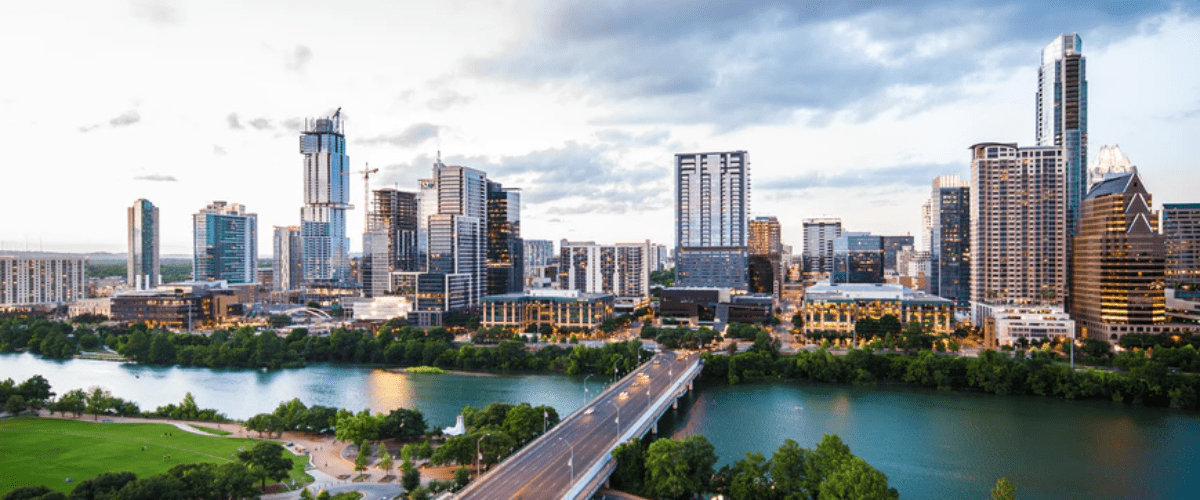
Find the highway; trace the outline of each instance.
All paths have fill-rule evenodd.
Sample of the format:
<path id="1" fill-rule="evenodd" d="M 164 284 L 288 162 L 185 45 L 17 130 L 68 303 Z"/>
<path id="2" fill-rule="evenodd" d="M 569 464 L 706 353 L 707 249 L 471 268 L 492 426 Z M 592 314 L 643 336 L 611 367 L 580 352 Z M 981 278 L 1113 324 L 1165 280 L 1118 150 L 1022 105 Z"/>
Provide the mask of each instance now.
<path id="1" fill-rule="evenodd" d="M 670 388 L 673 376 L 677 377 L 696 361 L 697 354 L 680 354 L 664 351 L 609 388 L 583 408 L 513 456 L 499 464 L 457 495 L 458 499 L 523 500 L 560 499 L 572 486 L 586 471 L 618 444 L 618 426 L 623 434 L 647 411 L 651 401 L 659 399 Z M 573 454 L 573 472 L 568 463 Z"/>

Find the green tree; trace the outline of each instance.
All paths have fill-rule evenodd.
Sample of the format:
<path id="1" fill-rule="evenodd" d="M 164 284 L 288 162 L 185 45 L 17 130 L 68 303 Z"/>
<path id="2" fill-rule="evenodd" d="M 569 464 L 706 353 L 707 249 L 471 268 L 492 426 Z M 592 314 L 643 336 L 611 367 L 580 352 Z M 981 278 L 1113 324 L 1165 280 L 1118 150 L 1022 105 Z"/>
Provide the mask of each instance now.
<path id="1" fill-rule="evenodd" d="M 610 478 L 614 489 L 629 492 L 638 492 L 642 490 L 645 467 L 645 450 L 639 439 L 619 444 L 613 451 L 612 455 L 617 464 Z"/>
<path id="2" fill-rule="evenodd" d="M 770 474 L 772 464 L 760 453 L 752 453 L 746 452 L 746 458 L 735 463 L 731 471 L 731 477 L 729 483 L 729 491 L 732 498 L 743 500 L 770 500 L 775 497 Z"/>
<path id="3" fill-rule="evenodd" d="M 0 498 L 0 500 L 66 500 L 67 497 L 63 493 L 54 491 L 43 485 L 37 485 L 35 486 L 27 486 L 19 487 L 10 491 Z"/>
<path id="4" fill-rule="evenodd" d="M 260 442 L 251 449 L 237 452 L 237 459 L 248 468 L 253 475 L 261 480 L 261 486 L 265 489 L 267 479 L 274 481 L 281 481 L 286 478 L 293 465 L 293 459 L 283 458 L 284 448 L 279 443 L 271 442 Z"/>
<path id="5" fill-rule="evenodd" d="M 678 441 L 670 439 L 659 439 L 649 446 L 646 456 L 646 490 L 654 496 L 677 499 L 682 498 L 689 498 L 707 489 L 711 482 L 717 457 L 713 447 L 704 436 L 694 435 Z"/>
<path id="6" fill-rule="evenodd" d="M 125 485 L 137 479 L 136 475 L 131 472 L 107 472 L 77 483 L 70 495 L 70 500 L 106 500 L 110 498 Z"/>
<path id="7" fill-rule="evenodd" d="M 87 393 L 80 389 L 76 389 L 66 393 L 49 407 L 52 412 L 56 411 L 61 413 L 65 416 L 68 412 L 78 417 L 86 410 L 86 405 Z"/>
<path id="8" fill-rule="evenodd" d="M 379 468 L 387 474 L 390 474 L 391 470 L 393 466 L 392 456 L 385 446 L 381 445 L 380 448 L 380 453 Z"/>
<path id="9" fill-rule="evenodd" d="M 889 488 L 886 476 L 859 457 L 852 457 L 841 463 L 819 487 L 819 500 L 878 500 L 899 499 L 898 492 L 893 488 Z"/>
<path id="10" fill-rule="evenodd" d="M 801 447 L 795 440 L 787 439 L 773 454 L 770 465 L 770 475 L 774 481 L 775 489 L 779 496 L 787 500 L 793 500 L 808 499 L 816 495 L 816 491 L 812 490 L 812 484 L 807 475 L 810 469 L 808 465 L 810 450 Z"/>
<path id="11" fill-rule="evenodd" d="M 316 497 L 317 500 L 330 500 L 331 496 L 328 491 L 324 490 L 321 490 Z"/>
<path id="12" fill-rule="evenodd" d="M 402 478 L 401 476 L 402 485 L 406 491 L 412 491 L 420 486 L 420 473 L 410 461 L 406 461 L 401 464 Z"/>
<path id="13" fill-rule="evenodd" d="M 471 476 L 470 468 L 465 466 L 461 466 L 455 470 L 454 479 L 455 488 L 461 488 L 469 483 Z"/>
<path id="14" fill-rule="evenodd" d="M 364 442 L 359 448 L 359 450 L 354 461 L 354 469 L 357 471 L 363 471 L 367 470 L 369 463 L 369 459 L 371 455 L 371 449 L 370 444 Z"/>
<path id="15" fill-rule="evenodd" d="M 115 400 L 109 391 L 98 387 L 93 387 L 88 394 L 86 402 L 86 412 L 94 416 L 94 420 L 98 420 L 99 415 L 105 413 L 109 410 L 115 408 Z"/>
<path id="16" fill-rule="evenodd" d="M 378 435 L 379 421 L 376 417 L 371 416 L 368 410 L 364 409 L 361 413 L 354 414 L 346 410 L 340 410 L 337 415 L 335 427 L 336 431 L 336 439 L 355 443 L 361 447 L 364 441 L 377 439 Z"/>
<path id="17" fill-rule="evenodd" d="M 1015 500 L 1016 488 L 1006 477 L 1002 477 L 997 482 L 994 488 L 991 492 L 991 500 Z"/>

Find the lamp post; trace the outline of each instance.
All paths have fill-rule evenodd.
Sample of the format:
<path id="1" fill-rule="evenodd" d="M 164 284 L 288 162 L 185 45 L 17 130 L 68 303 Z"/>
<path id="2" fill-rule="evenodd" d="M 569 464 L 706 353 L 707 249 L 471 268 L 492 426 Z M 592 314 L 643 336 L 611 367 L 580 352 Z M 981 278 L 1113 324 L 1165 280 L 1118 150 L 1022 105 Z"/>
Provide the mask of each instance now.
<path id="1" fill-rule="evenodd" d="M 589 392 L 588 388 L 586 384 L 588 379 L 589 378 L 595 374 L 590 374 L 585 377 L 583 384 L 584 385 L 585 397 L 585 405 L 589 399 Z"/>
<path id="2" fill-rule="evenodd" d="M 489 434 L 491 433 L 482 435 L 477 441 L 477 452 L 476 456 L 477 466 L 477 474 L 476 479 L 481 475 L 481 461 L 482 457 L 480 449 L 481 440 L 491 435 Z"/>
<path id="3" fill-rule="evenodd" d="M 571 473 L 571 483 L 574 484 L 573 463 L 573 445 L 572 445 L 561 437 L 556 438 L 568 445 L 570 452 L 570 457 L 568 463 Z"/>
<path id="4" fill-rule="evenodd" d="M 619 426 L 619 417 L 620 409 L 618 405 L 613 401 L 611 400 L 606 401 L 611 404 L 616 408 L 617 412 L 617 416 L 615 421 L 617 430 L 617 435 L 618 439 L 620 437 Z"/>

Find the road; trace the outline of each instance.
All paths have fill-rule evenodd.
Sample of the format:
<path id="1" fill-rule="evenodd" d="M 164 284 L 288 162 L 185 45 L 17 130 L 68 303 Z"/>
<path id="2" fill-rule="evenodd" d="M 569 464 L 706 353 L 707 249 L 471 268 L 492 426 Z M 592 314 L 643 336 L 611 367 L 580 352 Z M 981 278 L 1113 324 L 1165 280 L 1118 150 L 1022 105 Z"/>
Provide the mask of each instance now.
<path id="1" fill-rule="evenodd" d="M 681 360 L 676 352 L 664 351 L 607 390 L 584 407 L 594 410 L 591 415 L 578 412 L 551 430 L 546 437 L 532 443 L 518 454 L 501 463 L 474 483 L 457 497 L 461 499 L 531 500 L 560 499 L 574 484 L 572 476 L 578 478 L 618 443 L 618 426 L 623 434 L 646 411 L 651 401 L 658 400 L 670 387 L 673 376 L 677 376 L 696 360 L 697 354 L 683 354 Z M 568 464 L 573 452 L 573 470 Z"/>

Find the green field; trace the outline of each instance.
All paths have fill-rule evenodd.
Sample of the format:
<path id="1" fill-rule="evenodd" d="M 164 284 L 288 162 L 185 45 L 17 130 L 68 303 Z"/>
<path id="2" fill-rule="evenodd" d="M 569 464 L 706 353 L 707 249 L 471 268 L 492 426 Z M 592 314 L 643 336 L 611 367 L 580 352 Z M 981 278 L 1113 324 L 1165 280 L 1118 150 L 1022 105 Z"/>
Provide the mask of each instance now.
<path id="1" fill-rule="evenodd" d="M 189 424 L 187 425 L 195 429 L 206 433 L 215 435 L 220 436 L 228 436 L 232 434 L 231 432 L 218 429 L 212 427 L 194 424 Z"/>
<path id="2" fill-rule="evenodd" d="M 0 419 L 0 490 L 0 494 L 21 486 L 42 484 L 59 491 L 70 492 L 75 483 L 64 483 L 66 477 L 76 482 L 91 478 L 103 472 L 130 471 L 141 477 L 159 474 L 178 464 L 207 462 L 220 464 L 234 461 L 233 454 L 241 447 L 251 448 L 256 441 L 252 439 L 211 437 L 189 433 L 167 424 L 118 424 L 35 418 Z M 312 481 L 303 471 L 306 459 L 285 452 L 286 457 L 293 459 L 294 466 L 290 478 L 299 481 Z"/>

